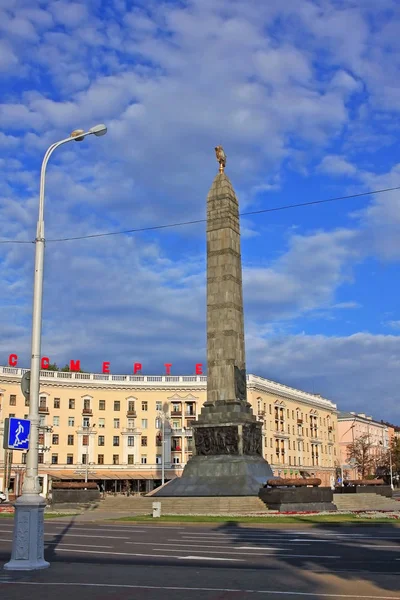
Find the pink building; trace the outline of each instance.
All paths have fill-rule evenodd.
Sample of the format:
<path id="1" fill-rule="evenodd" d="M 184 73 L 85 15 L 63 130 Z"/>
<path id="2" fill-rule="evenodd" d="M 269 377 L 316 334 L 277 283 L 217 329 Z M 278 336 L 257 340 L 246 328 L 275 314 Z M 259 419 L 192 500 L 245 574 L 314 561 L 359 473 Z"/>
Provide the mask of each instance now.
<path id="1" fill-rule="evenodd" d="M 364 436 L 368 436 L 369 440 L 372 445 L 371 449 L 371 453 L 375 460 L 375 467 L 379 466 L 380 459 L 384 453 L 388 451 L 390 443 L 390 434 L 388 425 L 377 421 L 363 413 L 347 412 L 341 412 L 338 416 L 338 438 L 340 466 L 342 470 L 344 479 L 359 479 L 360 477 L 356 469 L 351 463 L 348 458 L 348 446 L 358 439 Z"/>

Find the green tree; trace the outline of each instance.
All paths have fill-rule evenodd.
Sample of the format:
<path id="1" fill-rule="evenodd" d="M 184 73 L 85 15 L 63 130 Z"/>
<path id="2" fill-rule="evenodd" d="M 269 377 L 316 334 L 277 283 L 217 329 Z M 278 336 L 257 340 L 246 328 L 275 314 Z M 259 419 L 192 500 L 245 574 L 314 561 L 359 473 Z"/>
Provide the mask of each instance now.
<path id="1" fill-rule="evenodd" d="M 356 468 L 362 479 L 369 475 L 374 471 L 375 465 L 375 459 L 371 451 L 373 446 L 371 442 L 368 434 L 361 436 L 352 443 L 347 446 L 347 456 L 349 460 L 353 460 Z"/>
<path id="2" fill-rule="evenodd" d="M 56 363 L 50 363 L 48 367 L 47 366 L 47 370 L 54 371 L 58 371 L 60 370 Z"/>

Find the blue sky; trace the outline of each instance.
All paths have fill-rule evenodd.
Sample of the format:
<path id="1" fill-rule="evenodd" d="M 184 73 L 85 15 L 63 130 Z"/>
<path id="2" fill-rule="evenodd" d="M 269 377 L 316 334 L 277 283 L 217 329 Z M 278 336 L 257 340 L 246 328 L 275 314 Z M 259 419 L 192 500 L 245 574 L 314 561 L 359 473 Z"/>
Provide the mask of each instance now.
<path id="1" fill-rule="evenodd" d="M 77 129 L 103 122 L 110 128 L 106 137 L 68 144 L 54 153 L 48 171 L 46 202 L 46 236 L 50 239 L 129 229 L 204 218 L 206 194 L 217 171 L 213 147 L 222 143 L 228 156 L 227 172 L 245 211 L 400 186 L 399 110 L 400 6 L 395 0 L 313 1 L 200 0 L 168 2 L 2 0 L 0 11 L 0 154 L 2 239 L 32 240 L 35 234 L 40 164 L 48 145 Z M 241 220 L 248 371 L 332 398 L 343 409 L 367 412 L 400 423 L 400 312 L 399 308 L 400 196 L 398 191 L 324 205 L 245 217 Z M 103 360 L 110 361 L 113 373 L 131 372 L 133 362 L 142 361 L 144 373 L 160 373 L 165 362 L 173 363 L 172 373 L 192 373 L 196 362 L 205 362 L 205 226 L 201 224 L 138 234 L 46 244 L 43 353 L 61 365 L 78 357 L 85 370 L 99 371 Z M 0 244 L 0 363 L 5 364 L 12 350 L 20 356 L 20 366 L 28 366 L 30 340 L 33 249 L 31 244 Z"/>

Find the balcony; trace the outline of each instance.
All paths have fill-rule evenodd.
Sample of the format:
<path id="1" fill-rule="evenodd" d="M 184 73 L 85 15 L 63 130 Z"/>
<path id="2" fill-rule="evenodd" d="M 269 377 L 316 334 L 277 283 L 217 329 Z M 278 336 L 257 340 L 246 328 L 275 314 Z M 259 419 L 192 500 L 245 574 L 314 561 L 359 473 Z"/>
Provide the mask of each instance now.
<path id="1" fill-rule="evenodd" d="M 298 417 L 297 419 L 297 423 L 299 424 L 303 424 L 303 418 Z"/>
<path id="2" fill-rule="evenodd" d="M 49 414 L 49 408 L 46 406 L 39 406 L 39 414 Z"/>
<path id="3" fill-rule="evenodd" d="M 196 419 L 196 414 L 191 412 L 185 412 L 185 417 L 188 419 Z M 172 414 L 174 414 L 173 412 Z"/>
<path id="4" fill-rule="evenodd" d="M 172 410 L 171 413 L 171 418 L 178 417 L 182 416 L 182 410 Z"/>
<path id="5" fill-rule="evenodd" d="M 333 426 L 328 426 L 328 432 L 332 432 L 333 430 Z"/>
<path id="6" fill-rule="evenodd" d="M 179 446 L 175 446 L 177 447 L 172 447 L 171 450 L 171 452 L 181 452 L 182 448 Z"/>
<path id="7" fill-rule="evenodd" d="M 93 414 L 93 412 L 91 408 L 83 408 L 82 413 L 83 415 L 87 415 L 92 416 Z"/>
<path id="8" fill-rule="evenodd" d="M 138 428 L 134 427 L 125 427 L 127 428 L 122 428 L 122 431 L 121 429 L 123 435 L 136 435 L 134 434 L 140 435 L 142 432 L 142 430 Z"/>
<path id="9" fill-rule="evenodd" d="M 136 418 L 137 416 L 137 414 L 135 410 L 129 410 L 128 408 L 126 415 L 129 418 Z"/>

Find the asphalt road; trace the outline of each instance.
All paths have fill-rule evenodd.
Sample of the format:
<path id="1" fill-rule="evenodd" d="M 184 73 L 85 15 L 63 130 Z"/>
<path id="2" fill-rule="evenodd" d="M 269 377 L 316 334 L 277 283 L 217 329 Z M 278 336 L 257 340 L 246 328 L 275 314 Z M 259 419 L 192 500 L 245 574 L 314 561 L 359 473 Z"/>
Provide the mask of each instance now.
<path id="1" fill-rule="evenodd" d="M 400 599 L 400 529 L 392 526 L 354 526 L 302 528 L 286 525 L 272 528 L 231 524 L 206 526 L 188 525 L 167 525 L 95 524 L 47 521 L 45 525 L 46 559 L 52 564 L 48 570 L 31 573 L 0 571 L 0 600 L 35 600 L 51 598 L 58 600 L 101 600 L 105 599 L 150 600 L 214 600 L 287 597 L 305 600 L 317 598 Z M 1 520 L 0 525 L 0 558 L 4 564 L 10 557 L 13 521 Z"/>

